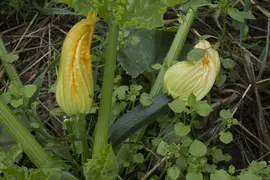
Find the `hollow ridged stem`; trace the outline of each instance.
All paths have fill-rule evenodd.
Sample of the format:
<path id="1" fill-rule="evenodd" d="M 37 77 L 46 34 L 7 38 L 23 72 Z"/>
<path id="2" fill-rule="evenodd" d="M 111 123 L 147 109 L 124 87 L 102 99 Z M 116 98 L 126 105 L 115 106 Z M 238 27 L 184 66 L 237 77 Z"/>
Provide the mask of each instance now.
<path id="1" fill-rule="evenodd" d="M 27 155 L 30 159 L 37 167 L 41 167 L 41 166 L 46 163 L 54 164 L 52 159 L 37 141 L 25 127 L 21 124 L 19 120 L 13 112 L 0 98 L 0 123 L 11 135 L 15 140 L 18 143 L 22 146 L 22 149 Z"/>
<path id="2" fill-rule="evenodd" d="M 106 58 L 104 71 L 103 84 L 101 94 L 100 106 L 98 120 L 95 129 L 95 131 L 93 153 L 92 157 L 94 158 L 99 157 L 100 154 L 107 144 L 108 138 L 108 132 L 110 123 L 111 113 L 112 99 L 113 87 L 113 83 L 116 65 L 116 53 L 117 49 L 118 29 L 118 25 L 114 21 L 111 25 L 110 23 L 110 29 L 108 37 L 108 44 L 106 52 Z"/>
<path id="3" fill-rule="evenodd" d="M 85 116 L 83 115 L 78 115 L 77 117 L 76 115 L 75 121 L 74 123 L 76 127 L 76 132 L 79 139 L 80 137 L 82 148 L 82 161 L 85 162 L 90 158 L 89 148 L 88 144 L 87 137 L 85 129 L 86 128 L 85 125 Z"/>
<path id="4" fill-rule="evenodd" d="M 179 28 L 174 39 L 167 55 L 165 59 L 164 60 L 163 66 L 160 70 L 156 80 L 150 92 L 150 94 L 152 97 L 160 94 L 163 87 L 163 83 L 164 75 L 168 67 L 169 68 L 170 67 L 173 61 L 177 60 L 181 52 L 192 24 L 196 13 L 196 10 L 190 8 L 189 10 L 188 8 L 187 14 L 183 23 Z"/>
<path id="5" fill-rule="evenodd" d="M 15 68 L 13 64 L 5 62 L 1 57 L 2 56 L 8 53 L 5 46 L 3 41 L 1 37 L 0 35 L 0 57 L 0 58 L 6 72 L 8 76 L 9 80 L 15 82 L 15 86 L 16 85 L 18 89 L 22 87 L 23 85 Z"/>

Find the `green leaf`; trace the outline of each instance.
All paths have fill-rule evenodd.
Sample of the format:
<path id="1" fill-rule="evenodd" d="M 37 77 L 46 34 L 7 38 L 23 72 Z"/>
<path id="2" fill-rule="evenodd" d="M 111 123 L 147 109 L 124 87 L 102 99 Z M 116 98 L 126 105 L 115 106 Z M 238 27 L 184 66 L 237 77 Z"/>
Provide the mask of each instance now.
<path id="1" fill-rule="evenodd" d="M 185 161 L 187 161 L 185 157 L 183 155 L 179 155 L 181 156 L 178 156 L 176 160 L 176 164 L 179 168 L 184 169 L 187 167 L 187 162 Z"/>
<path id="2" fill-rule="evenodd" d="M 138 163 L 143 163 L 144 162 L 144 158 L 143 154 L 139 153 L 134 155 L 133 156 L 133 162 Z"/>
<path id="3" fill-rule="evenodd" d="M 211 180 L 232 180 L 231 176 L 224 170 L 222 169 L 220 170 L 218 170 L 211 174 L 210 179 Z"/>
<path id="4" fill-rule="evenodd" d="M 215 82 L 215 84 L 217 87 L 221 87 L 225 82 L 227 78 L 225 74 L 220 73 Z"/>
<path id="5" fill-rule="evenodd" d="M 227 144 L 228 144 L 233 141 L 233 137 L 232 133 L 228 131 L 226 133 L 225 131 L 221 131 L 220 133 L 219 140 L 224 143 Z"/>
<path id="6" fill-rule="evenodd" d="M 182 6 L 181 8 L 185 10 L 189 8 L 197 9 L 199 7 L 206 6 L 208 5 L 213 6 L 213 4 L 212 4 L 206 0 L 188 0 L 190 1 L 186 1 L 186 3 L 182 5 Z"/>
<path id="7" fill-rule="evenodd" d="M 194 155 L 192 156 L 200 157 L 205 155 L 207 151 L 207 148 L 205 144 L 200 141 L 196 140 L 194 140 L 190 146 L 189 150 L 190 154 Z"/>
<path id="8" fill-rule="evenodd" d="M 0 57 L 2 60 L 8 63 L 12 63 L 18 60 L 19 58 L 20 57 L 16 54 L 12 53 L 7 53 L 9 54 L 5 54 L 5 55 Z"/>
<path id="9" fill-rule="evenodd" d="M 8 159 L 13 162 L 18 162 L 19 160 L 22 156 L 22 148 L 20 144 L 18 144 L 14 146 L 8 151 L 7 156 Z"/>
<path id="10" fill-rule="evenodd" d="M 241 14 L 239 10 L 235 8 L 228 8 L 228 13 L 231 17 L 232 18 L 235 20 L 242 22 L 244 22 L 244 18 Z"/>
<path id="11" fill-rule="evenodd" d="M 152 103 L 152 98 L 149 94 L 145 93 L 142 93 L 140 97 L 140 103 L 144 106 L 150 106 Z"/>
<path id="12" fill-rule="evenodd" d="M 264 161 L 256 162 L 258 161 L 252 161 L 249 166 L 248 169 L 250 171 L 254 173 L 260 173 L 264 167 L 265 168 L 267 165 L 268 164 Z"/>
<path id="13" fill-rule="evenodd" d="M 233 60 L 229 58 L 224 58 L 226 59 L 222 59 L 221 63 L 222 61 L 222 66 L 226 69 L 230 69 L 230 70 L 234 68 L 235 66 L 235 64 Z"/>
<path id="14" fill-rule="evenodd" d="M 31 84 L 29 85 L 23 86 L 22 90 L 23 92 L 23 96 L 27 98 L 31 98 L 35 92 L 36 90 L 36 85 Z"/>
<path id="15" fill-rule="evenodd" d="M 231 174 L 234 174 L 235 172 L 235 168 L 232 164 L 231 166 L 230 164 L 228 172 Z"/>
<path id="16" fill-rule="evenodd" d="M 191 173 L 187 173 L 186 178 L 186 180 L 203 180 L 203 175 L 199 172 L 189 172 Z"/>
<path id="17" fill-rule="evenodd" d="M 89 159 L 85 164 L 83 170 L 86 180 L 115 180 L 118 172 L 118 164 L 111 145 L 108 144 L 102 152 L 100 157 L 93 159 Z"/>
<path id="18" fill-rule="evenodd" d="M 93 1 L 77 0 L 57 0 L 57 2 L 62 3 L 68 4 L 71 7 L 76 11 L 74 12 L 82 15 L 87 16 L 89 11 L 90 11 L 91 6 L 92 8 L 92 4 L 91 2 Z"/>
<path id="19" fill-rule="evenodd" d="M 216 163 L 221 162 L 219 161 L 224 161 L 225 159 L 225 157 L 222 152 L 221 149 L 214 149 L 212 156 L 213 156 L 213 162 Z"/>
<path id="20" fill-rule="evenodd" d="M 157 63 L 153 65 L 152 64 L 152 68 L 156 70 L 158 70 L 162 68 L 163 66 L 161 64 Z"/>
<path id="21" fill-rule="evenodd" d="M 2 93 L 0 96 L 1 99 L 7 104 L 11 102 L 11 95 L 8 93 Z"/>
<path id="22" fill-rule="evenodd" d="M 175 180 L 179 177 L 180 173 L 179 169 L 176 167 L 174 166 L 167 169 L 167 174 L 171 179 Z"/>
<path id="23" fill-rule="evenodd" d="M 150 31 L 143 29 L 136 30 L 134 27 L 126 29 L 130 32 L 130 36 L 138 36 L 140 39 L 140 43 L 136 44 L 128 43 L 118 51 L 117 58 L 120 63 L 126 72 L 134 78 L 135 78 L 140 74 L 146 71 L 151 71 L 153 70 L 151 66 L 156 63 L 161 63 L 165 57 L 167 53 L 174 36 L 174 34 L 169 32 Z"/>
<path id="24" fill-rule="evenodd" d="M 134 1 L 129 1 L 129 4 L 127 10 L 123 15 L 121 20 L 120 23 L 122 27 L 135 26 L 138 28 L 152 29 L 154 28 L 163 26 L 163 16 L 166 10 L 167 10 L 167 5 L 163 2 L 165 1 L 147 0 L 138 0 Z"/>
<path id="25" fill-rule="evenodd" d="M 119 100 L 125 100 L 126 98 L 126 93 L 128 90 L 129 89 L 128 86 L 121 86 L 117 87 L 114 91 L 113 94 L 117 96 Z"/>
<path id="26" fill-rule="evenodd" d="M 189 126 L 184 124 L 184 123 L 181 122 L 174 125 L 175 134 L 178 136 L 183 137 L 187 135 L 190 131 L 190 127 Z"/>
<path id="27" fill-rule="evenodd" d="M 220 116 L 223 120 L 227 120 L 233 118 L 233 114 L 232 114 L 231 110 L 224 110 L 224 109 L 220 111 Z"/>
<path id="28" fill-rule="evenodd" d="M 162 141 L 161 141 L 158 146 L 157 151 L 157 153 L 163 156 L 165 156 L 167 154 L 168 150 L 168 146 L 166 142 Z"/>
<path id="29" fill-rule="evenodd" d="M 213 111 L 213 108 L 206 102 L 208 101 L 197 101 L 194 107 L 195 111 L 201 116 L 205 116 L 204 117 L 209 115 L 209 113 Z"/>
<path id="30" fill-rule="evenodd" d="M 234 8 L 228 8 L 228 14 L 234 19 L 241 22 L 244 22 L 245 19 L 255 19 L 255 17 L 249 12 L 239 11 L 238 9 Z"/>
<path id="31" fill-rule="evenodd" d="M 171 109 L 176 113 L 180 113 L 186 110 L 187 108 L 186 109 L 186 104 L 183 100 L 177 99 L 175 100 L 170 103 L 168 103 L 168 105 L 170 108 Z"/>
<path id="32" fill-rule="evenodd" d="M 239 180 L 263 180 L 262 177 L 252 173 L 253 172 L 248 171 L 244 171 L 238 176 L 237 176 Z"/>
<path id="33" fill-rule="evenodd" d="M 196 97 L 193 93 L 191 94 L 190 94 L 187 100 L 187 102 L 188 106 L 193 107 L 196 103 Z"/>
<path id="34" fill-rule="evenodd" d="M 194 49 L 187 54 L 187 60 L 192 61 L 198 61 L 203 58 L 204 54 L 205 56 L 205 51 L 207 50 L 203 49 L 195 48 L 197 49 Z"/>
<path id="35" fill-rule="evenodd" d="M 12 99 L 10 103 L 14 108 L 17 108 L 21 106 L 22 104 L 23 106 L 23 99 L 22 98 L 20 99 Z"/>

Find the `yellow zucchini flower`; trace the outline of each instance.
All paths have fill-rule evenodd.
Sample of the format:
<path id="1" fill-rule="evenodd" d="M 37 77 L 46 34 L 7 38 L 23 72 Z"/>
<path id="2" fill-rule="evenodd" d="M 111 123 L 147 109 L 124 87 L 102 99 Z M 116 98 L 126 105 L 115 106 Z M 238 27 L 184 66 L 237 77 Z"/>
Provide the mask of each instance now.
<path id="1" fill-rule="evenodd" d="M 164 84 L 165 88 L 169 95 L 170 95 L 175 99 L 180 99 L 186 101 L 189 95 L 192 93 L 196 96 L 197 100 L 201 100 L 211 89 L 220 70 L 220 60 L 218 52 L 212 48 L 209 42 L 205 40 L 201 40 L 194 48 L 204 49 L 205 51 L 203 58 L 198 61 L 182 61 L 174 65 L 167 70 L 164 77 Z"/>
<path id="2" fill-rule="evenodd" d="M 92 65 L 90 57 L 90 50 L 92 38 L 95 26 L 97 19 L 95 14 L 89 14 L 88 18 L 82 20 L 72 27 L 72 28 L 68 33 L 64 41 L 62 48 L 60 62 L 59 72 L 56 87 L 56 98 L 57 102 L 67 115 L 85 114 L 88 113 L 92 105 L 93 97 Z"/>

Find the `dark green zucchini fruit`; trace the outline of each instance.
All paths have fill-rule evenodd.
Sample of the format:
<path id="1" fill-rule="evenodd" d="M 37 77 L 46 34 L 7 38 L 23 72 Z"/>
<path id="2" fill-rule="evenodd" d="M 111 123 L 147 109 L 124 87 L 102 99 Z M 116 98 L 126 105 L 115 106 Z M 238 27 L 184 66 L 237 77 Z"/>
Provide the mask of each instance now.
<path id="1" fill-rule="evenodd" d="M 150 106 L 146 107 L 142 105 L 140 105 L 136 106 L 132 111 L 127 113 L 121 117 L 110 127 L 109 132 L 109 142 L 111 142 L 114 147 L 120 144 L 125 141 L 128 137 L 136 132 L 145 126 L 155 121 L 158 116 L 166 112 L 169 108 L 167 104 L 168 103 L 173 100 L 168 95 L 164 94 L 160 95 L 153 98 L 152 103 Z"/>

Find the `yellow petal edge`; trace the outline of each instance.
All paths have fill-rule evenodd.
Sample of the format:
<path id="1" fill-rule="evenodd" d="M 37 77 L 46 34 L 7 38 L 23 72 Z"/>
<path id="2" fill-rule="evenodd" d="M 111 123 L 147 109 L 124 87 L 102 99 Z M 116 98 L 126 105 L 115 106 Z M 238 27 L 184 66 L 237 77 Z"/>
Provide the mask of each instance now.
<path id="1" fill-rule="evenodd" d="M 175 99 L 180 99 L 186 101 L 189 95 L 192 93 L 196 96 L 197 100 L 201 100 L 211 89 L 220 70 L 220 60 L 218 52 L 212 48 L 209 42 L 205 40 L 201 40 L 194 48 L 204 49 L 206 50 L 203 58 L 198 61 L 182 61 L 170 67 L 166 72 L 164 78 L 164 85 L 167 92 L 170 95 Z"/>
<path id="2" fill-rule="evenodd" d="M 93 97 L 92 65 L 90 57 L 90 50 L 92 38 L 94 31 L 95 25 L 97 21 L 95 14 L 89 14 L 88 18 L 82 20 L 72 27 L 72 28 L 68 33 L 64 41 L 62 48 L 60 62 L 59 72 L 56 87 L 56 99 L 59 106 L 63 109 L 66 114 L 70 116 L 80 114 L 84 114 L 88 113 L 92 105 Z"/>

